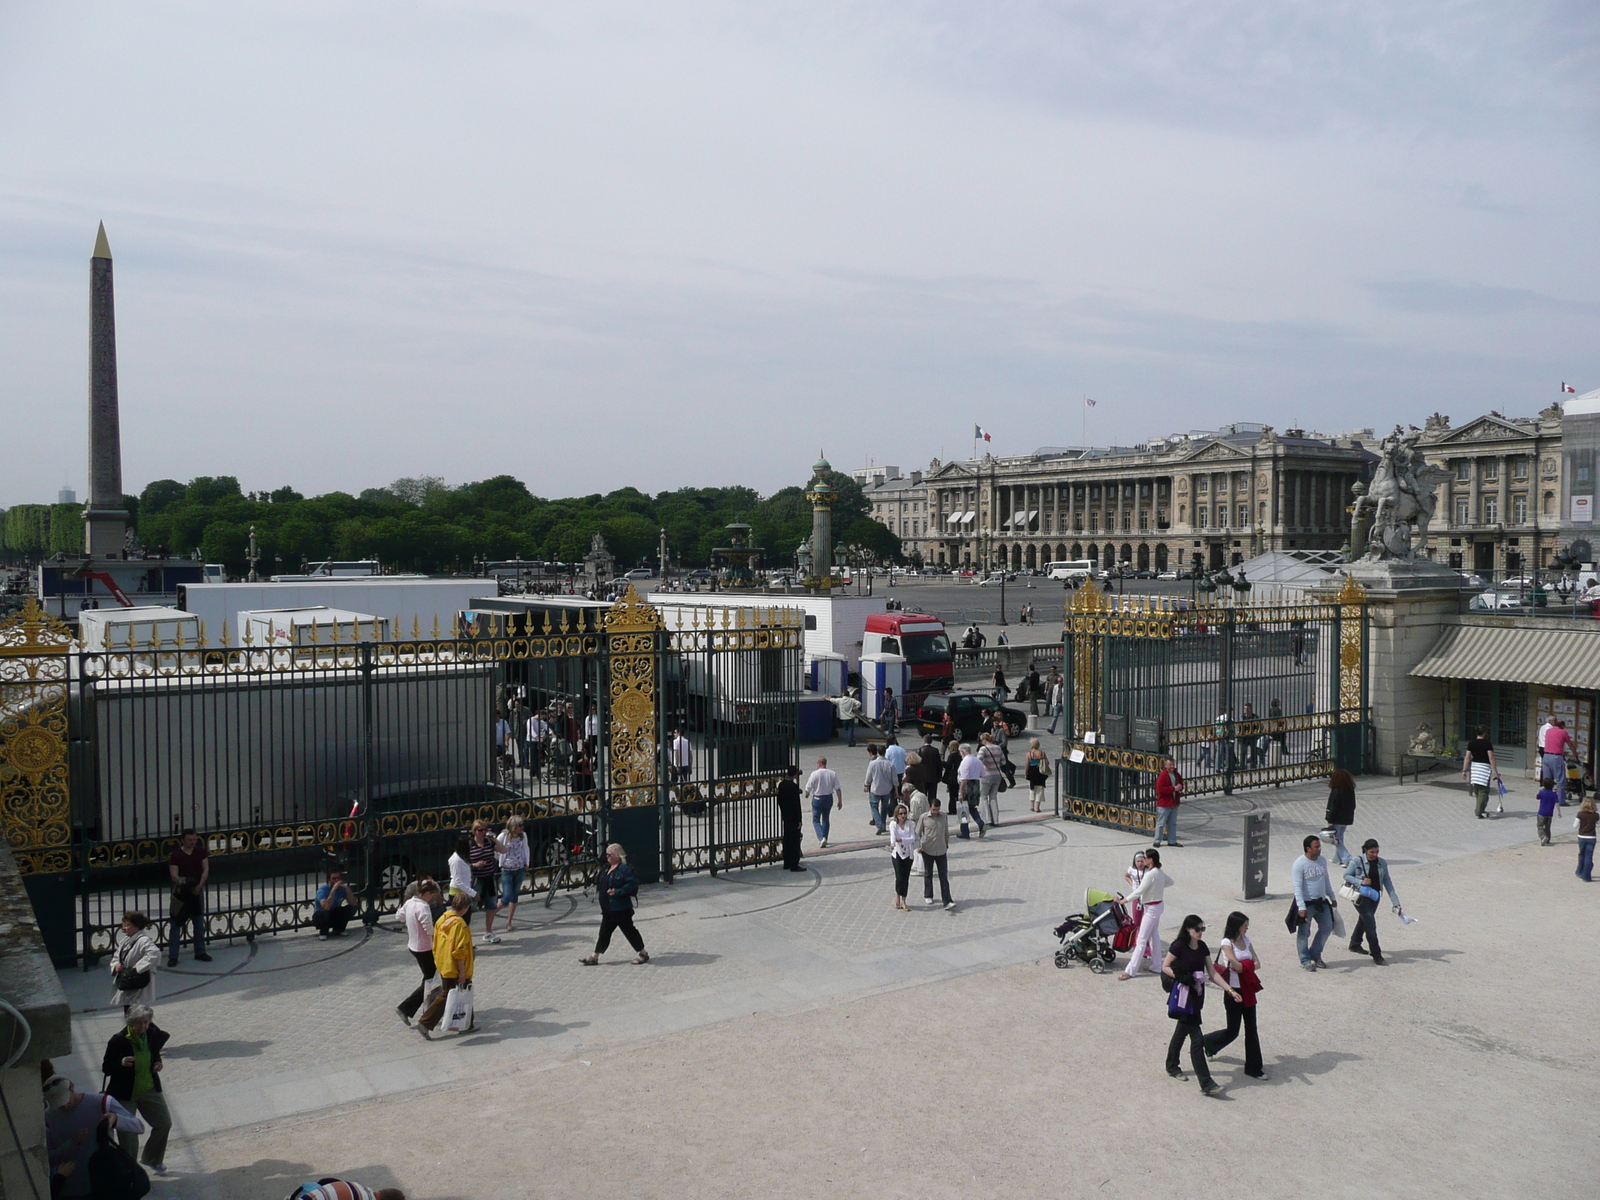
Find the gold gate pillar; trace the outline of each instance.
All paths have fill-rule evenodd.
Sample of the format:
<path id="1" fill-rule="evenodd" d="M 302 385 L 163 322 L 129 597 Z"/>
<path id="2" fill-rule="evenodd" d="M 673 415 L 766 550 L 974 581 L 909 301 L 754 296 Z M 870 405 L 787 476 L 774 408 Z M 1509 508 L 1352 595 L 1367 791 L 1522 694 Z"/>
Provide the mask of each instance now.
<path id="1" fill-rule="evenodd" d="M 657 714 L 659 691 L 657 671 L 659 641 L 666 626 L 659 612 L 641 599 L 630 584 L 625 594 L 604 614 L 603 627 L 608 636 L 609 664 L 608 694 L 609 724 L 610 806 L 616 808 L 656 804 L 661 739 Z"/>
<path id="2" fill-rule="evenodd" d="M 1073 711 L 1069 716 L 1070 728 L 1066 731 L 1066 740 L 1071 741 L 1087 730 L 1099 730 L 1101 723 L 1101 657 L 1103 650 L 1102 636 L 1108 632 L 1108 603 L 1091 579 L 1085 579 L 1073 597 L 1067 611 L 1066 628 L 1070 635 Z"/>
<path id="3" fill-rule="evenodd" d="M 30 597 L 20 615 L 0 623 L 0 824 L 23 876 L 72 871 L 68 749 L 68 669 L 71 634 Z"/>

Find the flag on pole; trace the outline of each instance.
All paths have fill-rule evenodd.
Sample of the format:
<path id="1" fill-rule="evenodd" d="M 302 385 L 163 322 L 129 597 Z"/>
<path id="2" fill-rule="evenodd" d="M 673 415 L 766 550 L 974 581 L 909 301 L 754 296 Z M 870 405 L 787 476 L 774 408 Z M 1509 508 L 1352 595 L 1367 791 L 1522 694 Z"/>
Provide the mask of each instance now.
<path id="1" fill-rule="evenodd" d="M 987 442 L 991 442 L 992 438 L 989 432 L 986 431 L 980 426 L 975 425 L 975 429 L 974 438 Z"/>
<path id="2" fill-rule="evenodd" d="M 1576 389 L 1573 385 L 1568 385 L 1563 381 L 1561 385 L 1561 391 L 1564 393 L 1576 394 Z"/>
<path id="3" fill-rule="evenodd" d="M 1095 407 L 1097 402 L 1094 399 L 1086 397 L 1085 402 L 1086 407 Z"/>

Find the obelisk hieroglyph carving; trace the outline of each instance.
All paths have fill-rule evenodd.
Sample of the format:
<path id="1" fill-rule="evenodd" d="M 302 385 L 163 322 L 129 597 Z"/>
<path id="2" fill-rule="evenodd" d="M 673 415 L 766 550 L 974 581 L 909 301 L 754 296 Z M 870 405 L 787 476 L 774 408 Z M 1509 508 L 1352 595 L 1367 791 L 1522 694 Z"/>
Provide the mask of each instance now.
<path id="1" fill-rule="evenodd" d="M 89 494 L 84 514 L 87 554 L 96 557 L 120 557 L 124 551 L 129 517 L 123 506 L 112 259 L 104 228 L 101 222 L 90 262 L 89 461 L 88 468 Z"/>

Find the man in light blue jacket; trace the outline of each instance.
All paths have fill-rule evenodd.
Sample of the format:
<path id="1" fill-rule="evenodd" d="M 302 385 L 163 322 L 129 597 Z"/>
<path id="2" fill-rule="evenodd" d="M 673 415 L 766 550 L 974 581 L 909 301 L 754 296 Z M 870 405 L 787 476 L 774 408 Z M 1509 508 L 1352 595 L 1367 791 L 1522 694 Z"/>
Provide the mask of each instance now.
<path id="1" fill-rule="evenodd" d="M 1379 856 L 1379 842 L 1369 838 L 1362 845 L 1362 856 L 1352 859 L 1344 873 L 1344 880 L 1360 892 L 1354 904 L 1358 914 L 1357 925 L 1348 948 L 1354 953 L 1370 952 L 1375 965 L 1386 965 L 1378 940 L 1375 913 L 1382 896 L 1380 888 L 1387 891 L 1390 900 L 1396 910 L 1400 907 L 1386 861 Z M 1368 945 L 1362 947 L 1363 937 Z"/>
<path id="2" fill-rule="evenodd" d="M 1307 835 L 1303 842 L 1304 854 L 1296 859 L 1292 868 L 1293 890 L 1299 917 L 1296 933 L 1298 954 L 1302 967 L 1310 972 L 1326 965 L 1322 960 L 1322 952 L 1333 930 L 1333 911 L 1336 905 L 1326 863 L 1321 856 L 1321 840 L 1315 835 Z M 1309 931 L 1312 920 L 1316 921 L 1317 931 L 1313 939 Z"/>

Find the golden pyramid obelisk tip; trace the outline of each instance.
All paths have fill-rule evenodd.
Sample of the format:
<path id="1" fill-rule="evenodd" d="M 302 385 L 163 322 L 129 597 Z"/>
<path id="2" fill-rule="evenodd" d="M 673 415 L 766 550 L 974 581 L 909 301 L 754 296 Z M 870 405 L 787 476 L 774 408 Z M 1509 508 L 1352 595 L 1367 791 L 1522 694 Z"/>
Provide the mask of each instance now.
<path id="1" fill-rule="evenodd" d="M 97 236 L 93 252 L 91 257 L 110 260 L 112 258 L 103 223 L 101 222 L 98 229 Z"/>

